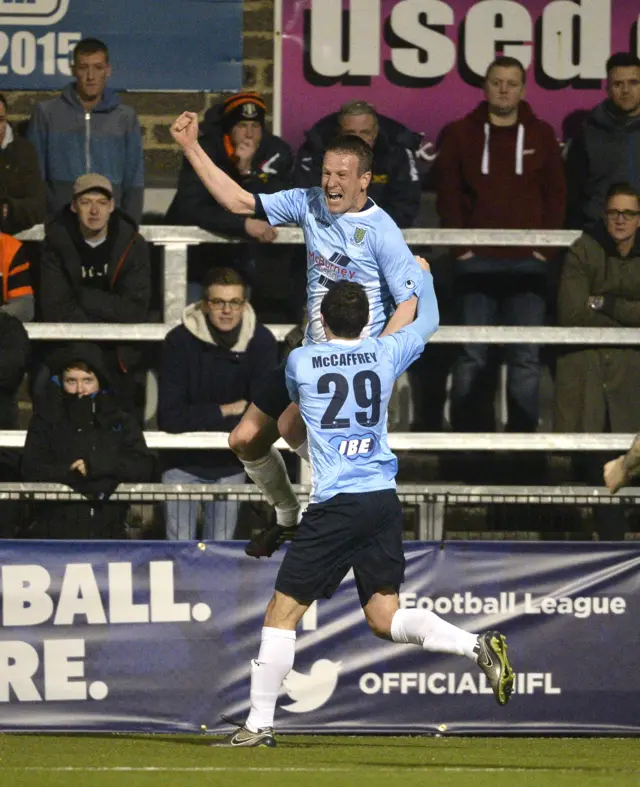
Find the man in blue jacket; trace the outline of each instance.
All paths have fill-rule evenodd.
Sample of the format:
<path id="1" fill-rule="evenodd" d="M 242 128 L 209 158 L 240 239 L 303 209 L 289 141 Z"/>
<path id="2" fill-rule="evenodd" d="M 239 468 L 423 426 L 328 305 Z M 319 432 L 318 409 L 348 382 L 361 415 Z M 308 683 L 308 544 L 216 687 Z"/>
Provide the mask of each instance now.
<path id="1" fill-rule="evenodd" d="M 269 331 L 257 321 L 254 311 L 246 298 L 246 286 L 239 272 L 229 268 L 214 268 L 205 275 L 202 300 L 186 307 L 181 325 L 170 331 L 163 343 L 159 387 L 158 426 L 165 431 L 175 433 L 201 431 L 231 431 L 238 423 L 264 377 L 277 364 L 277 343 Z M 237 484 L 246 480 L 242 466 L 231 451 L 180 450 L 165 453 L 164 483 L 204 483 Z M 218 540 L 233 538 L 239 506 L 234 502 L 205 503 L 203 538 Z M 166 504 L 166 533 L 169 540 L 195 539 L 199 503 L 171 501 Z"/>
<path id="2" fill-rule="evenodd" d="M 144 167 L 142 141 L 140 127 L 134 110 L 121 104 L 118 95 L 105 86 L 111 72 L 107 45 L 97 39 L 87 38 L 79 42 L 74 49 L 72 71 L 76 81 L 66 86 L 59 97 L 38 104 L 29 124 L 28 137 L 36 149 L 47 188 L 47 206 L 49 214 L 53 214 L 72 201 L 72 185 L 78 177 L 87 173 L 97 173 L 107 177 L 113 186 L 116 205 L 139 224 L 142 213 L 144 178 Z"/>

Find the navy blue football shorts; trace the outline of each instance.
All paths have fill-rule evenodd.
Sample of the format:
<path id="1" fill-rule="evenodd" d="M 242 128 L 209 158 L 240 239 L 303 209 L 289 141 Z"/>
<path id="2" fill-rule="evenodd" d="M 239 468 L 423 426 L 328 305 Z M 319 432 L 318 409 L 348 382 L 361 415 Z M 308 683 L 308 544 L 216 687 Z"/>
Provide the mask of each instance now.
<path id="1" fill-rule="evenodd" d="M 405 561 L 403 546 L 403 511 L 394 488 L 372 492 L 351 494 L 343 492 L 324 502 L 309 505 L 283 560 L 276 580 L 275 589 L 303 603 L 310 603 L 314 600 L 331 597 L 349 570 L 353 568 L 361 606 L 365 606 L 374 593 L 390 589 L 398 592 L 404 579 Z"/>
<path id="2" fill-rule="evenodd" d="M 292 403 L 286 385 L 286 377 L 285 373 L 286 365 L 286 361 L 265 375 L 255 395 L 252 403 L 264 413 L 276 421 L 287 408 Z"/>

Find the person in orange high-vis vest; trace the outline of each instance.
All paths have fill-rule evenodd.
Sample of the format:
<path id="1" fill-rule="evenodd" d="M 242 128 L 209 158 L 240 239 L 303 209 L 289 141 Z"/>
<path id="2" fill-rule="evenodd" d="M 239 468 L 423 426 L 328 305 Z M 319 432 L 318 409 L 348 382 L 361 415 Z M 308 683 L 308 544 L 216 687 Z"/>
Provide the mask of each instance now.
<path id="1" fill-rule="evenodd" d="M 8 234 L 0 233 L 0 291 L 1 295 L 0 310 L 13 315 L 23 322 L 27 322 L 34 318 L 34 294 L 31 281 L 31 268 L 25 247 L 19 240 Z"/>

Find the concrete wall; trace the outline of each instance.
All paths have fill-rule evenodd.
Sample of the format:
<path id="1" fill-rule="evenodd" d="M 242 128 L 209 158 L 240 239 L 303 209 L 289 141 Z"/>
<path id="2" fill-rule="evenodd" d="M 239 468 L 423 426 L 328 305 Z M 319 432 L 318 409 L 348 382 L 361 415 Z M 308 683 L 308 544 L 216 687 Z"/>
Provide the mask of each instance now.
<path id="1" fill-rule="evenodd" d="M 185 109 L 202 112 L 220 99 L 221 95 L 217 93 L 194 92 L 178 93 L 139 92 L 122 94 L 122 100 L 136 110 L 142 127 L 146 164 L 146 185 L 150 187 L 170 188 L 175 186 L 182 155 L 170 138 L 169 126 L 178 114 Z M 274 0 L 244 0 L 243 44 L 244 50 L 244 88 L 262 92 L 269 108 L 272 104 L 273 86 L 273 30 Z M 57 94 L 49 92 L 7 92 L 5 94 L 8 101 L 11 120 L 17 122 L 28 120 L 36 103 Z M 91 32 L 100 38 L 100 30 Z"/>

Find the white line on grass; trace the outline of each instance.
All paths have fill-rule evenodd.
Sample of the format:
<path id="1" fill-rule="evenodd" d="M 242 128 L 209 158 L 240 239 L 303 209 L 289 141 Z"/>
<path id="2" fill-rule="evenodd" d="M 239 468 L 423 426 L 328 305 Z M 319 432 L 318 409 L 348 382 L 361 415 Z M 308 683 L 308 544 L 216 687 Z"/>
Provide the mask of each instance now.
<path id="1" fill-rule="evenodd" d="M 353 767 L 296 767 L 206 766 L 163 767 L 151 766 L 50 766 L 0 767 L 0 773 L 4 771 L 25 772 L 75 772 L 86 773 L 109 772 L 132 772 L 183 773 L 200 772 L 204 773 L 223 772 L 250 772 L 345 773 L 350 773 L 356 769 L 361 770 L 363 766 L 355 763 Z M 586 774 L 637 773 L 634 769 L 610 768 L 553 767 L 491 766 L 440 766 L 434 763 L 433 765 L 404 766 L 402 771 L 460 773 L 582 773 Z M 388 772 L 395 772 L 397 768 L 390 766 L 366 765 L 366 769 Z"/>
<path id="2" fill-rule="evenodd" d="M 157 772 L 161 773 L 214 772 L 312 772 L 320 771 L 325 772 L 346 772 L 353 769 L 341 767 L 332 768 L 328 767 L 322 768 L 300 767 L 262 767 L 208 766 L 161 767 L 153 766 L 107 766 L 103 767 L 63 766 L 58 767 L 35 766 L 0 769 L 0 773 L 4 770 L 39 772 Z"/>

